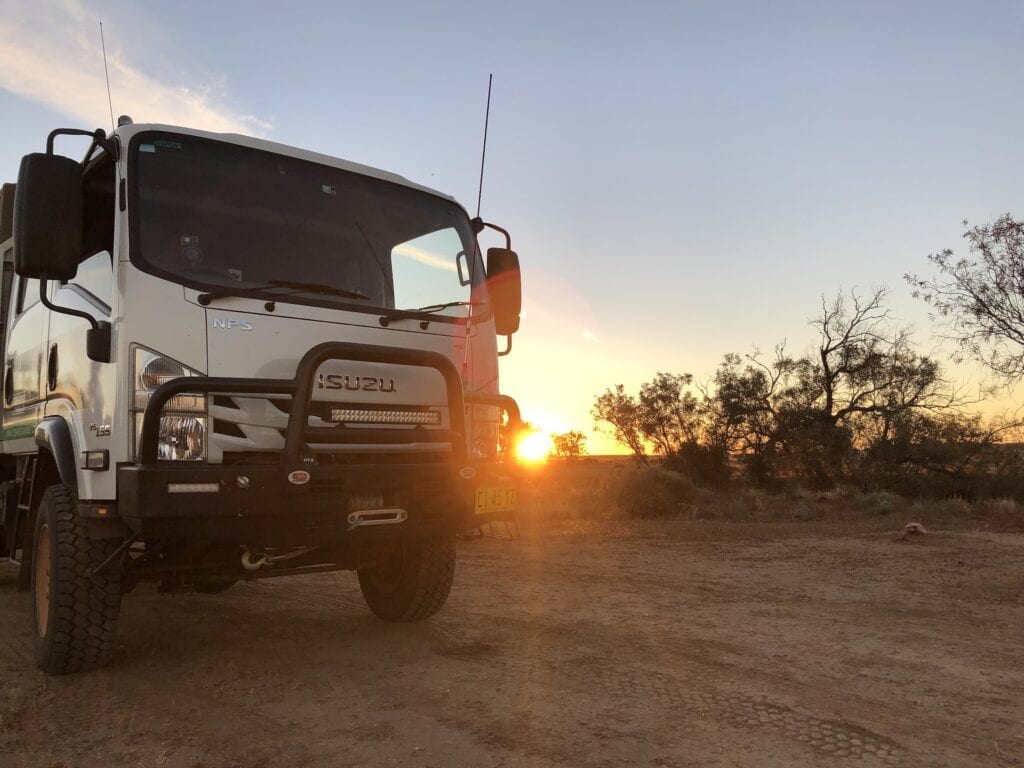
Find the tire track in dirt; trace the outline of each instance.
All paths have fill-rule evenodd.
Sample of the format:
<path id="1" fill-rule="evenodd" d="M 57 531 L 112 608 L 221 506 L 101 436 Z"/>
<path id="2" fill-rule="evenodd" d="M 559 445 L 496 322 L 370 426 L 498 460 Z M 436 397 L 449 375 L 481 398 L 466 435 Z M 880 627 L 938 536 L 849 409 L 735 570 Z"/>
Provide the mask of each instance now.
<path id="1" fill-rule="evenodd" d="M 127 613 L 115 666 L 96 675 L 46 683 L 31 669 L 30 602 L 0 577 L 12 624 L 0 645 L 0 668 L 11 672 L 0 686 L 11 711 L 24 710 L 24 724 L 0 735 L 0 752 L 43 755 L 47 744 L 77 743 L 74 765 L 152 764 L 160 753 L 198 754 L 217 765 L 333 764 L 362 738 L 369 741 L 352 764 L 373 764 L 374 745 L 453 745 L 480 764 L 567 766 L 674 765 L 996 765 L 1000 756 L 1018 750 L 1012 674 L 1001 699 L 966 689 L 953 710 L 928 701 L 934 672 L 890 653 L 894 638 L 939 657 L 961 649 L 951 641 L 982 643 L 974 626 L 978 609 L 956 613 L 957 623 L 941 624 L 942 614 L 918 598 L 898 602 L 879 586 L 882 577 L 861 578 L 886 559 L 833 562 L 824 556 L 788 557 L 783 569 L 778 544 L 765 544 L 765 558 L 731 556 L 725 563 L 701 549 L 650 554 L 651 546 L 610 549 L 585 541 L 523 550 L 462 545 L 452 601 L 437 617 L 417 625 L 387 625 L 372 619 L 352 574 L 328 574 L 239 585 L 225 594 L 171 598 L 142 590 L 126 599 Z M 898 637 L 889 617 L 863 611 L 846 614 L 858 645 L 805 642 L 837 621 L 828 612 L 857 584 L 870 600 L 899 609 Z M 857 661 L 885 684 L 851 684 L 860 667 L 832 664 L 848 646 L 862 650 L 869 638 L 885 655 Z M 955 727 L 955 715 L 990 713 L 977 735 Z M 840 588 L 840 599 L 812 600 L 814 577 Z M 769 633 L 744 635 L 748 621 L 787 621 Z M 62 713 L 60 728 L 34 723 L 51 709 Z M 931 573 L 915 562 L 901 563 L 896 575 Z M 364 719 L 352 722 L 344 704 L 359 700 Z M 779 610 L 749 614 L 753 600 L 768 601 Z M 413 742 L 406 727 L 412 721 L 429 735 Z M 1005 653 L 1017 630 L 1006 630 Z"/>
<path id="2" fill-rule="evenodd" d="M 770 731 L 776 736 L 805 745 L 820 753 L 838 758 L 862 759 L 872 757 L 887 765 L 895 765 L 901 761 L 904 750 L 893 740 L 857 725 L 811 715 L 765 697 L 759 697 L 723 691 L 706 675 L 698 673 L 681 677 L 635 669 L 632 674 L 622 670 L 604 677 L 602 687 L 609 697 L 624 704 L 644 702 L 648 707 L 658 704 L 711 714 L 721 721 L 737 729 L 746 730 L 753 728 Z"/>
<path id="3" fill-rule="evenodd" d="M 803 622 L 803 631 L 828 631 L 838 642 L 835 655 L 811 653 L 809 658 L 833 662 L 802 665 L 805 653 L 778 656 L 769 652 L 771 637 L 754 635 L 723 657 L 742 668 L 744 686 L 750 674 L 781 701 L 799 701 L 806 712 L 833 711 L 832 699 L 838 701 L 844 722 L 879 724 L 899 723 L 906 732 L 897 746 L 906 760 L 915 752 L 932 753 L 935 743 L 955 743 L 960 756 L 991 754 L 993 740 L 980 729 L 967 726 L 952 714 L 969 704 L 980 708 L 997 701 L 1011 706 L 1013 691 L 1019 690 L 1019 675 L 1000 673 L 1018 667 L 1010 661 L 1019 634 L 1012 610 L 999 614 L 1000 631 L 984 638 L 985 658 L 981 658 L 977 628 L 992 620 L 992 604 L 1002 604 L 993 582 L 1010 581 L 1019 608 L 1020 580 L 1011 576 L 1021 553 L 1016 534 L 992 536 L 1001 546 L 981 549 L 985 537 L 959 532 L 944 539 L 930 539 L 928 548 L 895 543 L 890 532 L 852 536 L 845 530 L 839 536 L 819 537 L 795 554 L 786 542 L 771 541 L 732 550 L 724 563 L 700 546 L 675 545 L 667 550 L 671 560 L 649 560 L 638 571 L 629 565 L 630 556 L 592 559 L 590 549 L 545 549 L 526 558 L 534 566 L 517 573 L 515 559 L 510 553 L 479 548 L 466 558 L 482 569 L 513 573 L 527 583 L 526 592 L 543 583 L 592 583 L 617 559 L 628 575 L 616 571 L 611 596 L 620 594 L 621 584 L 643 593 L 645 610 L 654 604 L 678 611 L 691 604 L 697 591 L 703 608 L 707 599 L 733 605 L 754 600 L 773 607 L 753 614 L 761 620 L 784 619 L 786 623 L 771 633 L 779 637 L 788 651 L 797 645 L 786 634 Z M 648 647 L 675 659 L 694 638 L 677 638 L 674 646 L 659 642 L 659 636 L 675 635 L 666 624 L 647 624 L 645 611 L 641 628 Z M 854 682 L 838 653 L 845 647 L 870 675 Z M 701 635 L 722 636 L 717 630 L 729 619 L 704 612 L 700 616 Z M 935 679 L 939 700 L 932 702 L 917 692 L 917 682 Z M 709 580 L 716 589 L 695 591 L 692 579 Z M 910 598 L 893 595 L 892 584 L 900 584 Z M 971 662 L 986 671 L 968 673 Z M 936 625 L 946 624 L 942 635 L 936 635 Z M 505 594 L 516 597 L 502 579 Z M 909 716 L 916 724 L 904 729 Z"/>
<path id="4" fill-rule="evenodd" d="M 565 678 L 566 689 L 579 696 L 591 696 L 597 686 L 614 709 L 659 717 L 674 709 L 710 718 L 744 733 L 755 728 L 826 757 L 864 761 L 880 765 L 899 765 L 907 750 L 894 740 L 857 724 L 809 714 L 771 697 L 729 690 L 732 686 L 723 678 L 726 665 L 688 653 L 686 673 L 680 675 L 678 662 L 672 674 L 651 670 L 635 664 L 624 664 L 615 654 L 567 655 L 563 651 L 586 645 L 602 644 L 599 637 L 562 626 L 482 615 L 458 622 L 446 616 L 434 620 L 434 631 L 448 642 L 434 651 L 444 657 L 501 668 L 502 675 L 531 676 L 549 682 L 558 677 Z M 525 636 L 560 655 L 546 659 L 511 656 L 506 653 L 510 634 Z M 489 635 L 464 631 L 463 626 L 502 626 L 501 641 L 487 639 Z M 654 656 L 657 649 L 634 649 Z M 673 650 L 674 661 L 680 662 L 680 655 Z"/>
<path id="5" fill-rule="evenodd" d="M 431 622 L 429 635 L 434 638 L 434 652 L 456 664 L 496 666 L 499 676 L 531 677 L 549 682 L 562 680 L 562 689 L 574 696 L 589 697 L 598 689 L 612 708 L 664 717 L 675 710 L 709 718 L 739 731 L 761 730 L 826 757 L 871 760 L 881 765 L 897 765 L 904 751 L 896 742 L 860 726 L 804 713 L 776 699 L 729 691 L 725 676 L 729 665 L 704 657 L 698 652 L 680 653 L 680 648 L 658 643 L 644 650 L 649 654 L 670 653 L 677 662 L 684 658 L 688 668 L 683 676 L 677 663 L 673 675 L 655 671 L 633 664 L 625 664 L 612 652 L 582 657 L 569 653 L 583 642 L 604 645 L 594 634 L 532 618 L 508 618 L 473 612 L 449 610 Z M 335 576 L 285 583 L 274 583 L 252 595 L 262 607 L 285 606 L 298 610 L 335 611 L 348 616 L 368 615 L 366 607 L 350 599 L 351 587 Z M 508 635 L 530 637 L 551 653 L 548 659 L 509 654 Z M 514 743 L 502 744 L 489 725 L 450 717 L 446 722 L 474 732 L 483 742 L 511 748 Z M 245 614 L 252 608 L 225 596 L 215 599 L 227 608 Z M 222 710 L 215 699 L 203 696 L 205 711 Z M 492 640 L 489 632 L 479 633 L 478 627 L 498 628 L 501 640 Z M 534 755 L 551 757 L 550 748 Z M 554 732 L 543 742 L 556 742 Z M 533 730 L 539 738 L 543 735 L 535 724 Z"/>

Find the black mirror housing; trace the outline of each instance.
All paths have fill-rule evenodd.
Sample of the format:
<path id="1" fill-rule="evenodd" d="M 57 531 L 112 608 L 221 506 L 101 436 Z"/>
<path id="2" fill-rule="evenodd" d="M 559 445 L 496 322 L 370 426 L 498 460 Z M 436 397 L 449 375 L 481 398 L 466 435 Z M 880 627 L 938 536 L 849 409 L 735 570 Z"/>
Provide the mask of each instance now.
<path id="1" fill-rule="evenodd" d="M 16 187 L 15 184 L 3 184 L 0 188 L 0 243 L 5 242 L 13 236 L 13 222 L 14 200 Z"/>
<path id="2" fill-rule="evenodd" d="M 487 284 L 492 304 L 497 335 L 510 335 L 519 330 L 522 299 L 521 272 L 517 253 L 509 248 L 489 248 L 487 252 Z"/>
<path id="3" fill-rule="evenodd" d="M 54 280 L 70 280 L 76 275 L 81 247 L 83 219 L 83 186 L 81 165 L 70 158 L 52 154 L 35 153 L 24 156 L 21 162 L 15 194 L 13 230 L 15 271 L 24 278 L 46 278 Z"/>
<path id="4" fill-rule="evenodd" d="M 86 334 L 86 348 L 88 358 L 96 362 L 109 363 L 111 359 L 111 323 L 104 321 L 99 321 L 96 326 L 89 329 Z"/>

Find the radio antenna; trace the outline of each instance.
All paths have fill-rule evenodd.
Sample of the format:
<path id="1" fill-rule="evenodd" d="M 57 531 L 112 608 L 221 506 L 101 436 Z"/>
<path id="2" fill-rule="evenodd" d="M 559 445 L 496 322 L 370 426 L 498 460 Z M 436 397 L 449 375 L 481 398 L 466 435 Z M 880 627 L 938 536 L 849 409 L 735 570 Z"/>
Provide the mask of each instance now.
<path id="1" fill-rule="evenodd" d="M 102 20 L 99 23 L 101 38 L 101 44 L 108 99 L 108 104 L 110 116 L 112 131 L 116 129 L 112 106 L 112 101 L 106 52 Z"/>
<path id="2" fill-rule="evenodd" d="M 480 176 L 478 192 L 478 201 L 476 217 L 480 217 L 484 171 L 489 120 L 489 112 L 491 100 L 491 93 L 493 73 L 489 74 L 487 101 L 485 116 L 485 122 L 483 138 L 483 144 L 481 160 Z"/>

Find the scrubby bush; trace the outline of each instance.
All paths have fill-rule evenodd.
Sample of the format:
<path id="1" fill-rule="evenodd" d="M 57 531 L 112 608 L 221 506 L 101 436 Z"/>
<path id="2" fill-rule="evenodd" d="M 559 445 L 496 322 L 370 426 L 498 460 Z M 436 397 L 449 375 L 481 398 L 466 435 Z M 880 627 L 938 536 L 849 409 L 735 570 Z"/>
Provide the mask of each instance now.
<path id="1" fill-rule="evenodd" d="M 756 488 L 747 488 L 728 495 L 725 501 L 725 517 L 736 520 L 756 520 L 764 518 L 768 513 L 769 506 L 766 501 L 765 493 L 761 490 Z"/>
<path id="2" fill-rule="evenodd" d="M 566 458 L 574 458 L 579 457 L 587 453 L 586 444 L 586 436 L 582 431 L 573 430 L 563 433 L 556 433 L 551 436 L 554 456 Z"/>
<path id="3" fill-rule="evenodd" d="M 975 511 L 977 516 L 999 524 L 1014 525 L 1019 525 L 1024 522 L 1024 509 L 1019 502 L 1011 498 L 1000 498 L 996 499 L 988 499 L 975 504 Z"/>
<path id="4" fill-rule="evenodd" d="M 888 514 L 896 510 L 897 497 L 893 494 L 887 491 L 882 490 L 872 492 L 865 495 L 863 499 L 865 507 L 868 511 L 882 515 Z"/>
<path id="5" fill-rule="evenodd" d="M 632 466 L 612 474 L 608 480 L 607 496 L 616 512 L 635 518 L 669 518 L 685 516 L 687 511 L 692 512 L 692 506 L 698 495 L 697 488 L 689 478 L 661 467 L 649 466 Z"/>
<path id="6" fill-rule="evenodd" d="M 703 445 L 694 441 L 688 441 L 666 456 L 662 463 L 664 468 L 688 477 L 698 486 L 704 488 L 722 488 L 727 484 L 730 478 L 729 456 L 724 447 L 713 445 Z"/>
<path id="7" fill-rule="evenodd" d="M 970 403 L 944 375 L 939 361 L 916 351 L 908 329 L 896 322 L 888 309 L 884 288 L 865 294 L 855 290 L 823 299 L 819 313 L 809 324 L 816 330 L 816 349 L 795 355 L 780 343 L 771 354 L 726 355 L 708 383 L 695 383 L 693 375 L 659 373 L 632 395 L 620 384 L 598 396 L 591 411 L 597 427 L 607 429 L 646 464 L 650 453 L 661 457 L 661 466 L 688 478 L 701 488 L 721 488 L 727 484 L 732 466 L 745 481 L 776 494 L 797 484 L 820 492 L 851 484 L 861 492 L 885 491 L 905 498 L 962 496 L 969 499 L 1008 497 L 1024 502 L 1024 449 L 1010 442 L 1024 425 L 1023 419 L 989 419 L 967 412 Z"/>
<path id="8" fill-rule="evenodd" d="M 943 500 L 937 503 L 935 508 L 940 513 L 951 517 L 964 518 L 970 515 L 972 510 L 971 503 L 966 499 L 958 496 L 954 496 Z"/>

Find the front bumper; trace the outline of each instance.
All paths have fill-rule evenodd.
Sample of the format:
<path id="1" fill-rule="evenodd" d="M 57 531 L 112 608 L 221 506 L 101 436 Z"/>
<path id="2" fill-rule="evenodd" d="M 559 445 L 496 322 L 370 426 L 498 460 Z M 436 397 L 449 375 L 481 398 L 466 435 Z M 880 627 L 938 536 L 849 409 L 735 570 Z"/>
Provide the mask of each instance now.
<path id="1" fill-rule="evenodd" d="M 187 377 L 166 382 L 152 394 L 143 418 L 138 464 L 118 467 L 118 512 L 127 525 L 147 538 L 201 539 L 268 547 L 318 545 L 353 537 L 372 538 L 468 531 L 494 519 L 508 519 L 508 512 L 478 514 L 475 501 L 478 490 L 515 487 L 514 467 L 499 462 L 475 463 L 466 457 L 465 404 L 484 403 L 503 407 L 514 430 L 519 423 L 519 410 L 512 398 L 464 394 L 461 379 L 448 357 L 434 353 L 331 341 L 313 348 L 301 360 L 294 380 Z M 450 424 L 442 431 L 325 428 L 308 426 L 313 378 L 320 365 L 330 358 L 432 367 L 445 379 Z M 157 461 L 160 418 L 164 407 L 176 394 L 292 396 L 284 450 L 274 463 L 207 464 Z M 421 443 L 425 439 L 447 444 L 448 450 L 430 461 L 338 463 L 322 462 L 309 444 Z M 348 515 L 366 504 L 369 498 L 384 507 L 402 509 L 406 514 L 400 523 L 355 527 Z"/>
<path id="2" fill-rule="evenodd" d="M 515 473 L 500 464 L 467 464 L 457 469 L 445 462 L 426 464 L 363 464 L 346 466 L 216 465 L 128 466 L 118 468 L 119 514 L 130 528 L 148 538 L 197 539 L 270 547 L 320 545 L 355 538 L 368 540 L 399 536 L 453 534 L 473 529 L 484 523 L 509 518 L 509 513 L 477 514 L 475 501 L 477 489 L 516 487 Z M 403 509 L 408 515 L 398 524 L 352 526 L 348 514 L 363 507 L 367 498 L 379 498 L 382 507 Z M 292 480 L 295 476 L 309 479 L 298 484 Z"/>

